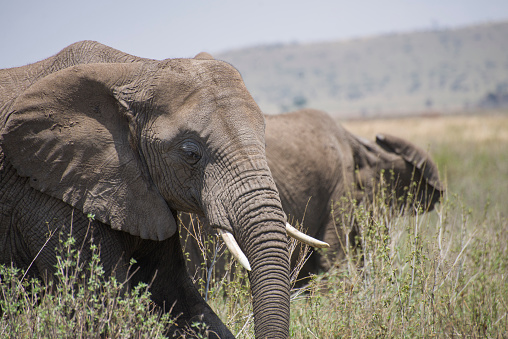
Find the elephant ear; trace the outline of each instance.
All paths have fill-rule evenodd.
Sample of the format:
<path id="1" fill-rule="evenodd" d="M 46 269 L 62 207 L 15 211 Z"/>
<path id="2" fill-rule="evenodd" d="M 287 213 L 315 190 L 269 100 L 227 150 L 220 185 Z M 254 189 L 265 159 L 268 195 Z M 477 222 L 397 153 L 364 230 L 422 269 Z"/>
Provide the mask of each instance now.
<path id="1" fill-rule="evenodd" d="M 443 192 L 444 188 L 439 179 L 439 173 L 436 164 L 431 159 L 427 152 L 420 148 L 401 138 L 385 134 L 378 134 L 376 137 L 376 143 L 386 151 L 400 155 L 404 160 L 412 165 L 417 169 L 418 169 L 427 183 L 439 192 Z"/>
<path id="2" fill-rule="evenodd" d="M 113 86 L 126 82 L 127 74 L 139 71 L 140 65 L 132 64 L 94 64 L 76 66 L 53 73 L 34 84 L 15 100 L 2 135 L 2 144 L 7 158 L 17 170 L 19 175 L 29 178 L 30 186 L 65 202 L 117 230 L 121 230 L 145 239 L 162 240 L 172 236 L 176 230 L 176 222 L 169 207 L 152 182 L 137 150 L 135 139 L 136 120 L 133 114 L 115 98 Z"/>

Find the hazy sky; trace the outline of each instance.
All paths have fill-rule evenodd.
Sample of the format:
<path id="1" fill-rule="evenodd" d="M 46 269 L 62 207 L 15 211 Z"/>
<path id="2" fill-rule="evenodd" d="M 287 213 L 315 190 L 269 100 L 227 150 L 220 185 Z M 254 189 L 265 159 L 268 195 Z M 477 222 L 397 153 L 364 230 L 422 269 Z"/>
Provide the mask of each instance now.
<path id="1" fill-rule="evenodd" d="M 201 51 L 216 52 L 260 44 L 338 40 L 387 33 L 460 26 L 479 23 L 508 20 L 508 0 L 278 0 L 167 0 L 163 1 L 139 0 L 84 0 L 78 2 L 73 0 L 12 0 L 3 2 L 0 6 L 0 68 L 17 66 L 37 61 L 53 55 L 64 47 L 74 42 L 87 39 L 95 40 L 128 53 L 143 57 L 159 59 L 178 57 L 191 57 Z"/>

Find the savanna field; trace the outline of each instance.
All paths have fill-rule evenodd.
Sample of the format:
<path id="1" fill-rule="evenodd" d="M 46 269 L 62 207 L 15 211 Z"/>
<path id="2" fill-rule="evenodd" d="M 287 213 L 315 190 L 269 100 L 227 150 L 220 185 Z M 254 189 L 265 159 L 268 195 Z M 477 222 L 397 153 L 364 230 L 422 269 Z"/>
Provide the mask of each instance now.
<path id="1" fill-rule="evenodd" d="M 413 216 L 391 217 L 389 208 L 380 202 L 367 211 L 361 204 L 348 216 L 336 221 L 339 228 L 344 219 L 354 217 L 362 231 L 361 240 L 363 255 L 348 250 L 345 262 L 338 262 L 331 271 L 315 277 L 306 289 L 294 290 L 292 297 L 290 334 L 292 338 L 363 338 L 384 337 L 407 338 L 508 338 L 508 110 L 472 115 L 437 116 L 401 119 L 342 121 L 343 125 L 352 132 L 372 140 L 377 133 L 388 133 L 402 137 L 429 151 L 439 168 L 441 178 L 447 188 L 443 201 L 432 212 Z M 97 337 L 106 332 L 110 338 L 151 338 L 162 337 L 163 330 L 172 320 L 154 311 L 145 285 L 127 293 L 127 297 L 120 297 L 124 291 L 121 285 L 113 279 L 104 279 L 98 257 L 87 268 L 79 264 L 79 252 L 76 245 L 67 240 L 62 246 L 56 283 L 46 288 L 36 281 L 23 277 L 23 273 L 9 268 L 2 268 L 0 338 L 54 338 Z M 219 316 L 238 338 L 253 338 L 250 294 L 245 271 L 239 268 L 211 281 L 205 271 L 196 281 L 202 293 Z M 206 329 L 198 321 L 188 331 L 196 336 L 206 337 Z M 203 243 L 207 257 L 212 258 L 216 240 L 211 238 Z M 86 284 L 76 283 L 85 280 Z"/>

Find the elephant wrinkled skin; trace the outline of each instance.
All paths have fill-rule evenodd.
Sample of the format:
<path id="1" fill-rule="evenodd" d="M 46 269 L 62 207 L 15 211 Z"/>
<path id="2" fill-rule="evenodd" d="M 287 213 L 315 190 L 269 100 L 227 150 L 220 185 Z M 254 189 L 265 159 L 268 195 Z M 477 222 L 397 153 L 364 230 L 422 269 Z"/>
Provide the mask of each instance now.
<path id="1" fill-rule="evenodd" d="M 0 150 L 0 263 L 27 269 L 33 260 L 29 274 L 47 280 L 53 277 L 58 236 L 47 238 L 48 232 L 71 232 L 78 244 L 97 243 L 105 273 L 125 280 L 130 259 L 135 259 L 137 272 L 129 282 L 131 287 L 141 281 L 149 283 L 153 301 L 167 312 L 171 307 L 180 327 L 202 317 L 210 330 L 222 338 L 233 336 L 200 296 L 187 274 L 175 219 L 178 210 L 203 215 L 213 227 L 231 232 L 250 262 L 252 269 L 250 276 L 256 337 L 285 338 L 289 337 L 289 259 L 285 229 L 286 218 L 266 160 L 263 115 L 246 89 L 238 72 L 229 64 L 213 60 L 176 59 L 160 61 L 138 58 L 92 41 L 85 41 L 71 45 L 48 59 L 22 67 L 0 70 L 1 143 Z M 88 261 L 91 256 L 90 246 L 85 244 L 81 258 Z M 86 217 L 95 214 L 94 221 Z"/>
<path id="2" fill-rule="evenodd" d="M 437 167 L 426 152 L 405 140 L 389 135 L 377 135 L 375 143 L 356 136 L 346 130 L 326 113 L 318 110 L 307 109 L 279 115 L 266 115 L 266 153 L 269 167 L 278 188 L 283 208 L 289 219 L 300 222 L 308 235 L 331 244 L 325 254 L 314 250 L 300 271 L 299 277 L 302 284 L 310 274 L 314 274 L 330 269 L 331 265 L 344 257 L 343 245 L 352 243 L 358 231 L 354 226 L 348 230 L 336 223 L 340 209 L 337 205 L 344 197 L 349 199 L 345 203 L 351 208 L 350 199 L 366 203 L 371 202 L 380 182 L 386 183 L 388 192 L 394 192 L 387 201 L 396 212 L 404 208 L 411 183 L 418 184 L 410 190 L 415 193 L 411 206 L 406 206 L 409 210 L 430 211 L 439 200 L 444 190 L 438 175 Z M 191 260 L 188 264 L 190 273 L 194 273 L 201 265 L 204 259 L 194 240 L 185 236 L 187 230 L 182 226 L 184 238 L 189 239 L 185 249 L 190 255 Z M 184 227 L 190 223 L 189 214 L 181 216 Z M 292 255 L 291 266 L 295 266 L 299 250 Z M 217 268 L 221 274 L 224 264 L 218 261 Z M 201 219 L 201 224 L 205 224 L 205 230 L 211 231 Z"/>

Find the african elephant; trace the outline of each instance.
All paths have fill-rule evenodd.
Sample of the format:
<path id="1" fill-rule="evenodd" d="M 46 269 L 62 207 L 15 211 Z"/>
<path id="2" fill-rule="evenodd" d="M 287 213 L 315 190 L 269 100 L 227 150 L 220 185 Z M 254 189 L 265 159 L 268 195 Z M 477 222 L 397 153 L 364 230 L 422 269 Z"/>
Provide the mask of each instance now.
<path id="1" fill-rule="evenodd" d="M 289 336 L 289 257 L 287 247 L 286 219 L 265 155 L 264 118 L 236 70 L 227 63 L 213 60 L 182 59 L 152 60 L 135 57 L 92 41 L 85 41 L 71 45 L 52 57 L 27 66 L 0 70 L 0 235 L 0 264 L 13 264 L 46 281 L 53 276 L 58 236 L 47 236 L 58 231 L 71 232 L 79 245 L 92 242 L 101 248 L 100 257 L 106 273 L 125 280 L 130 260 L 135 258 L 137 271 L 129 283 L 131 287 L 141 281 L 149 283 L 153 301 L 167 311 L 179 316 L 178 325 L 183 326 L 202 316 L 209 329 L 221 338 L 232 337 L 231 333 L 198 294 L 187 274 L 175 219 L 178 211 L 192 212 L 204 216 L 213 228 L 235 239 L 248 260 L 256 337 L 285 338 Z M 81 258 L 86 261 L 92 257 L 90 246 L 83 246 Z"/>
<path id="2" fill-rule="evenodd" d="M 378 135 L 375 143 L 354 135 L 335 122 L 327 113 L 317 110 L 305 109 L 299 111 L 278 115 L 266 115 L 266 153 L 268 164 L 280 194 L 283 209 L 290 219 L 296 219 L 310 235 L 331 245 L 326 255 L 314 250 L 299 273 L 300 281 L 311 274 L 329 270 L 332 264 L 344 256 L 343 245 L 352 242 L 357 231 L 353 226 L 346 235 L 336 221 L 341 211 L 336 204 L 344 197 L 367 203 L 371 201 L 381 180 L 389 186 L 387 191 L 396 193 L 386 199 L 396 209 L 402 209 L 407 201 L 408 188 L 412 182 L 418 183 L 411 208 L 429 212 L 439 200 L 444 190 L 439 178 L 437 167 L 426 152 L 405 140 L 389 135 Z M 189 241 L 185 250 L 190 253 L 189 272 L 194 273 L 204 259 L 194 241 Z M 295 266 L 299 251 L 295 251 L 291 260 L 291 267 Z M 184 226 L 189 225 L 189 215 L 181 215 Z M 224 263 L 217 263 L 219 271 Z M 183 234 L 187 232 L 183 226 Z"/>

